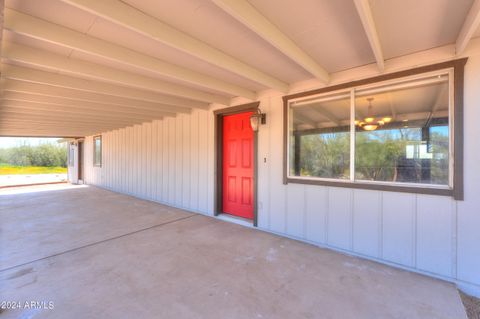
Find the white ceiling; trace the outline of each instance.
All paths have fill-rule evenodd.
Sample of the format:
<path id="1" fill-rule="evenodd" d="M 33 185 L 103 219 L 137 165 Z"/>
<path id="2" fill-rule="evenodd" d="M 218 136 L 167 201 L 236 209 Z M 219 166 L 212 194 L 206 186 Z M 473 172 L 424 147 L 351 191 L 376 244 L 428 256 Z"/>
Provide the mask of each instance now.
<path id="1" fill-rule="evenodd" d="M 389 1 L 379 0 L 370 0 L 373 15 L 377 28 L 386 60 L 387 59 L 449 44 L 455 43 L 464 22 L 466 16 L 473 2 L 472 0 L 436 0 L 432 1 L 420 0 L 393 0 Z"/>
<path id="2" fill-rule="evenodd" d="M 373 55 L 359 17 L 352 0 L 321 1 L 315 0 L 304 0 L 300 1 L 290 0 L 273 1 L 249 0 L 252 4 L 290 38 L 294 41 L 312 57 L 327 69 L 330 73 L 375 62 Z"/>
<path id="3" fill-rule="evenodd" d="M 182 0 L 168 1 L 146 0 L 127 0 L 125 2 L 178 29 L 242 61 L 282 80 L 291 83 L 309 78 L 308 73 L 300 68 L 286 57 L 251 31 L 225 13 L 213 3 L 203 0 Z"/>
<path id="4" fill-rule="evenodd" d="M 4 90 L 0 104 L 0 135 L 63 136 L 83 136 L 161 118 L 196 107 L 206 108 L 212 102 L 227 104 L 232 97 L 239 96 L 254 99 L 257 92 L 272 88 L 288 92 L 288 84 L 314 78 L 312 69 L 321 69 L 331 73 L 377 62 L 357 5 L 364 2 L 370 7 L 383 58 L 388 59 L 456 42 L 474 0 L 277 0 L 240 0 L 236 1 L 224 0 L 101 0 L 5 0 L 5 21 L 2 42 L 2 85 Z M 100 105 L 113 105 L 119 112 L 110 117 L 96 113 L 88 104 L 94 97 Z M 237 17 L 218 3 L 229 5 L 245 4 L 250 9 L 236 12 Z M 271 24 L 266 27 L 268 38 L 254 27 L 260 16 Z M 78 32 L 62 38 L 66 28 Z M 120 102 L 123 97 L 131 103 L 128 107 Z M 99 40 L 107 45 L 91 46 Z M 41 70 L 48 73 L 36 73 L 31 70 Z M 76 100 L 74 107 L 67 101 Z M 108 9 L 101 14 L 103 4 Z M 245 15 L 251 9 L 257 13 Z M 51 116 L 42 115 L 48 109 Z"/>

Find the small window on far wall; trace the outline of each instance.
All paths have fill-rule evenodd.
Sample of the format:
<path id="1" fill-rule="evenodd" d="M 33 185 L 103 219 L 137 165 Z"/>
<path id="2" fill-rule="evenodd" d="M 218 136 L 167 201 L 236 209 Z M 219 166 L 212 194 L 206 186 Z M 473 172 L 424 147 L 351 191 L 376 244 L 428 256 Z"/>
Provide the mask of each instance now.
<path id="1" fill-rule="evenodd" d="M 389 81 L 356 81 L 364 85 L 339 85 L 337 90 L 334 88 L 284 96 L 286 121 L 285 126 L 285 183 L 300 183 L 407 192 L 446 195 L 451 195 L 458 199 L 463 199 L 462 163 L 454 156 L 462 151 L 454 149 L 462 143 L 461 119 L 456 122 L 454 115 L 462 113 L 463 104 L 453 105 L 463 94 L 463 85 L 457 85 L 455 74 L 458 70 L 463 78 L 463 66 L 466 61 L 457 60 L 442 69 L 421 73 L 420 68 L 409 76 L 390 77 Z"/>
<path id="2" fill-rule="evenodd" d="M 95 136 L 94 139 L 94 166 L 101 166 L 102 164 L 102 141 L 101 136 Z"/>

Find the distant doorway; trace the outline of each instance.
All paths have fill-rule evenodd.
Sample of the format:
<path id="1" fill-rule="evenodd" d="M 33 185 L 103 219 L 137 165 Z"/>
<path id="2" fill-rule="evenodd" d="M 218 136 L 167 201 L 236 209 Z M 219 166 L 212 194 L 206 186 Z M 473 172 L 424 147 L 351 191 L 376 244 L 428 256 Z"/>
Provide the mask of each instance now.
<path id="1" fill-rule="evenodd" d="M 78 182 L 81 184 L 83 184 L 83 179 L 84 181 L 83 174 L 83 170 L 84 166 L 83 163 L 84 145 L 84 141 L 79 141 L 78 144 Z"/>

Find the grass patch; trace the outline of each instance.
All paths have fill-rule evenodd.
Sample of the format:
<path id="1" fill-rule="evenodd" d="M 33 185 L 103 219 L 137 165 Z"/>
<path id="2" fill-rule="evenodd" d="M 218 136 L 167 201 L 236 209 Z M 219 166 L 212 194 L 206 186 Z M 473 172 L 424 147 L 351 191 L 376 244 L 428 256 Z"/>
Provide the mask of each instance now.
<path id="1" fill-rule="evenodd" d="M 63 167 L 48 167 L 26 166 L 14 166 L 7 164 L 0 164 L 0 175 L 22 175 L 45 174 L 67 174 L 67 168 Z"/>

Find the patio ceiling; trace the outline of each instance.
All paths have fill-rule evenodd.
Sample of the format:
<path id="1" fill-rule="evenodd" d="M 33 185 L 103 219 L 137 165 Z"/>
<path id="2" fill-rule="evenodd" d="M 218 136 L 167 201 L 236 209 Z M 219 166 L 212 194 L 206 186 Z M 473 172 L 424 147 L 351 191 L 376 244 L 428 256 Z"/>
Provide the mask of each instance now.
<path id="1" fill-rule="evenodd" d="M 5 0 L 2 57 L 0 117 L 0 135 L 21 136 L 83 136 L 188 112 L 194 109 L 206 109 L 213 103 L 228 105 L 233 97 L 255 100 L 259 91 L 273 89 L 287 93 L 290 84 L 315 78 L 327 85 L 333 73 L 363 65 L 374 64 L 383 72 L 385 60 L 444 45 L 456 44 L 457 55 L 463 51 L 471 38 L 479 36 L 480 0 L 396 0 L 392 1 L 370 0 L 301 0 L 268 1 L 262 0 L 177 0 L 173 1 L 141 0 Z"/>

